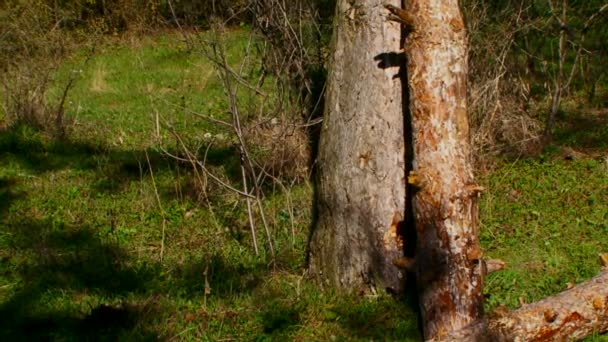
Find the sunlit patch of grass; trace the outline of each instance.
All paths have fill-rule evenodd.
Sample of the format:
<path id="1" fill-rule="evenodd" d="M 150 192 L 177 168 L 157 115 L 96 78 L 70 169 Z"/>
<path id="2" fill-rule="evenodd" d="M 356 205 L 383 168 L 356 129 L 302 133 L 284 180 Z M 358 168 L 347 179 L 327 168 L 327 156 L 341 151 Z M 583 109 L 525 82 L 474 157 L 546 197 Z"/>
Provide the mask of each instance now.
<path id="1" fill-rule="evenodd" d="M 482 223 L 481 240 L 489 257 L 501 258 L 508 262 L 508 269 L 488 276 L 485 290 L 490 297 L 488 303 L 490 307 L 500 304 L 515 307 L 519 305 L 520 298 L 526 302 L 532 302 L 565 289 L 569 283 L 575 284 L 591 278 L 599 272 L 598 253 L 608 251 L 608 180 L 605 165 L 593 159 L 568 161 L 557 158 L 548 160 L 522 160 L 501 163 L 495 171 L 485 177 L 489 191 L 481 200 L 481 217 Z"/>
<path id="2" fill-rule="evenodd" d="M 112 90 L 107 83 L 106 79 L 107 75 L 107 72 L 103 64 L 98 64 L 95 68 L 92 75 L 90 87 L 90 91 L 96 93 L 104 93 L 112 91 Z"/>
<path id="3" fill-rule="evenodd" d="M 583 152 L 592 153 L 608 149 L 608 111 L 604 109 L 581 107 L 579 103 L 569 103 L 565 106 L 568 111 L 563 111 L 561 116 L 558 118 L 554 136 L 557 144 L 574 148 Z M 580 98 L 579 101 L 585 101 Z"/>
<path id="4" fill-rule="evenodd" d="M 51 96 L 58 97 L 62 92 L 61 84 L 74 75 L 78 75 L 77 84 L 69 94 L 65 115 L 75 119 L 75 125 L 72 129 L 74 135 L 79 135 L 86 139 L 96 138 L 103 139 L 110 138 L 111 142 L 118 146 L 136 147 L 149 146 L 153 141 L 155 117 L 186 135 L 197 136 L 214 129 L 209 123 L 193 116 L 192 112 L 225 119 L 227 106 L 222 85 L 212 64 L 202 51 L 183 49 L 180 34 L 142 37 L 138 44 L 123 45 L 119 44 L 100 43 L 95 54 L 83 64 L 87 54 L 77 55 L 61 69 L 57 77 L 57 87 Z M 246 53 L 249 42 L 249 32 L 235 31 L 223 37 L 230 63 L 238 65 Z M 200 39 L 206 39 L 207 33 L 202 33 Z M 164 138 L 172 138 L 167 134 Z"/>

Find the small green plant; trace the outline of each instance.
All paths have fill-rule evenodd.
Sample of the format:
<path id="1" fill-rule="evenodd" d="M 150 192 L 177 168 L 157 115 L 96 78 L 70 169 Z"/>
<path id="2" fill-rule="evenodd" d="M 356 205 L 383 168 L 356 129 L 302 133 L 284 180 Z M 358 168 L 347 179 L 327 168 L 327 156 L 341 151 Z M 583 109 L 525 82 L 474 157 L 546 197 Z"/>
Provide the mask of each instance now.
<path id="1" fill-rule="evenodd" d="M 502 163 L 494 172 L 485 177 L 490 192 L 481 199 L 482 241 L 488 256 L 508 260 L 508 270 L 489 275 L 485 291 L 490 297 L 489 303 L 490 308 L 500 304 L 512 307 L 519 305 L 520 298 L 527 302 L 535 301 L 564 289 L 568 283 L 575 284 L 593 276 L 600 270 L 596 255 L 608 249 L 604 227 L 597 222 L 603 222 L 608 214 L 608 207 L 597 200 L 607 201 L 608 185 L 604 171 L 595 160 L 579 160 L 571 161 L 560 159 L 558 155 L 556 159 L 527 160 Z"/>

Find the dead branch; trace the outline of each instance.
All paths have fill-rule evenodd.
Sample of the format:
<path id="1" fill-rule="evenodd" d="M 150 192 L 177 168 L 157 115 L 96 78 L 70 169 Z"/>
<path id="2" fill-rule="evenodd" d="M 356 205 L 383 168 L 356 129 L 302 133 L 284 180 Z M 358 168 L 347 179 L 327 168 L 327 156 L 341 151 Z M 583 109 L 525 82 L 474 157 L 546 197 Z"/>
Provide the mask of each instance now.
<path id="1" fill-rule="evenodd" d="M 441 336 L 434 341 L 480 341 L 484 342 L 567 341 L 579 340 L 594 333 L 599 334 L 608 331 L 608 270 L 606 266 L 607 260 L 603 261 L 605 254 L 600 254 L 600 260 L 604 266 L 600 274 L 590 280 L 575 286 L 555 295 L 531 304 L 526 304 L 515 310 L 504 312 L 495 312 L 464 328 L 449 335 Z"/>

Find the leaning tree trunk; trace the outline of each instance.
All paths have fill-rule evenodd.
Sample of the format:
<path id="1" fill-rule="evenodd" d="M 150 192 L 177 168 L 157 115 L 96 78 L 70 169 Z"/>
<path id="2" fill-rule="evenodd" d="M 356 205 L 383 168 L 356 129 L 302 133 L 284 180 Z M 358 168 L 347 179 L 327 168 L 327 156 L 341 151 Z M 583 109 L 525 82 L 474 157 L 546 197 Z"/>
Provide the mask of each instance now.
<path id="1" fill-rule="evenodd" d="M 408 37 L 405 48 L 407 57 L 414 149 L 413 171 L 408 181 L 417 188 L 413 201 L 413 205 L 417 237 L 416 254 L 414 267 L 417 277 L 417 285 L 425 339 L 440 339 L 445 334 L 459 330 L 483 318 L 483 265 L 477 231 L 477 187 L 474 182 L 466 99 L 467 61 L 467 39 L 457 0 L 408 1 L 409 5 L 401 18 L 411 26 L 412 32 Z"/>
<path id="2" fill-rule="evenodd" d="M 406 11 L 390 6 L 386 7 L 414 31 L 406 40 L 414 152 L 413 170 L 407 181 L 417 188 L 413 203 L 417 240 L 415 260 L 403 264 L 412 266 L 415 270 L 425 339 L 436 341 L 559 341 L 579 339 L 593 332 L 601 333 L 608 329 L 608 273 L 605 267 L 602 274 L 589 281 L 557 295 L 497 317 L 484 317 L 483 312 L 483 276 L 490 267 L 482 260 L 477 231 L 477 193 L 481 188 L 474 184 L 466 102 L 467 50 L 465 31 L 457 0 L 412 0 Z M 601 255 L 604 266 L 608 265 L 608 255 Z"/>
<path id="3" fill-rule="evenodd" d="M 400 291 L 403 283 L 402 273 L 391 262 L 402 255 L 402 246 L 397 231 L 405 212 L 404 129 L 401 80 L 399 66 L 403 64 L 397 53 L 387 53 L 399 50 L 401 32 L 399 26 L 387 21 L 383 5 L 385 0 L 363 0 L 359 1 L 337 0 L 331 63 L 326 94 L 326 104 L 318 157 L 317 208 L 318 220 L 311 239 L 310 252 L 310 272 L 327 285 L 349 291 L 382 287 Z"/>

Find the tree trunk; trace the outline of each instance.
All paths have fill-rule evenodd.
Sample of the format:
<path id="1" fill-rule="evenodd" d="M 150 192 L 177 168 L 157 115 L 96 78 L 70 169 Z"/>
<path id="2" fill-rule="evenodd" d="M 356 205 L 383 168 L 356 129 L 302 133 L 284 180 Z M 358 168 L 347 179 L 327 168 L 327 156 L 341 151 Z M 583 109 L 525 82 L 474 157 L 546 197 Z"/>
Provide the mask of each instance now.
<path id="1" fill-rule="evenodd" d="M 440 339 L 445 335 L 479 321 L 483 316 L 483 265 L 477 230 L 477 187 L 474 183 L 466 99 L 467 61 L 467 39 L 457 0 L 410 1 L 405 12 L 410 14 L 413 31 L 407 39 L 405 48 L 407 57 L 414 147 L 414 173 L 410 174 L 409 182 L 417 188 L 413 203 L 417 239 L 415 269 L 425 340 Z"/>
<path id="2" fill-rule="evenodd" d="M 399 25 L 386 21 L 387 14 L 383 8 L 384 0 L 364 0 L 360 1 L 338 0 L 334 22 L 334 32 L 324 120 L 319 144 L 317 194 L 317 222 L 311 238 L 309 267 L 311 273 L 328 286 L 348 291 L 388 288 L 398 291 L 402 290 L 403 274 L 391 262 L 403 255 L 399 229 L 405 213 L 404 126 L 400 67 L 403 63 L 403 56 L 398 54 L 401 34 Z"/>
<path id="3" fill-rule="evenodd" d="M 405 59 L 398 53 L 400 31 L 398 25 L 386 21 L 381 2 L 376 0 L 338 0 L 332 57 L 318 160 L 317 207 L 318 220 L 310 244 L 310 272 L 331 287 L 350 291 L 384 286 L 398 291 L 402 289 L 403 275 L 393 264 L 415 271 L 425 340 L 430 341 L 551 341 L 582 337 L 593 331 L 600 332 L 608 330 L 608 272 L 565 292 L 498 317 L 485 317 L 483 313 L 483 277 L 493 264 L 483 262 L 478 238 L 477 196 L 481 188 L 474 183 L 466 99 L 467 57 L 466 33 L 457 0 L 411 0 L 406 11 L 389 4 L 385 7 L 402 21 L 404 30 L 410 32 L 406 42 L 408 88 L 401 85 L 406 73 L 399 70 Z M 413 145 L 413 171 L 406 177 L 412 192 L 417 243 L 414 258 L 402 258 L 404 243 L 401 228 L 405 214 L 405 149 L 408 139 L 403 136 L 411 131 Z M 403 113 L 411 113 L 411 125 L 406 132 Z M 608 263 L 608 256 L 603 255 L 604 265 Z"/>

